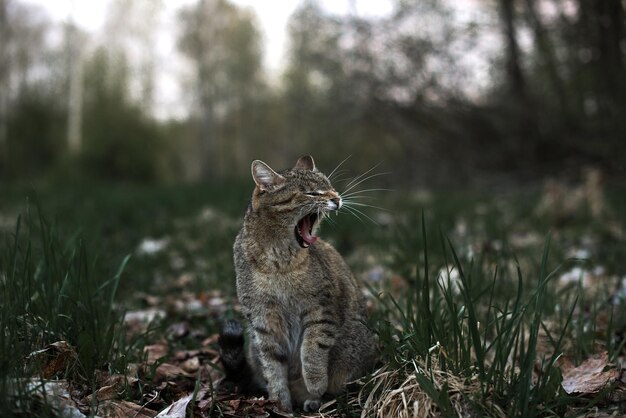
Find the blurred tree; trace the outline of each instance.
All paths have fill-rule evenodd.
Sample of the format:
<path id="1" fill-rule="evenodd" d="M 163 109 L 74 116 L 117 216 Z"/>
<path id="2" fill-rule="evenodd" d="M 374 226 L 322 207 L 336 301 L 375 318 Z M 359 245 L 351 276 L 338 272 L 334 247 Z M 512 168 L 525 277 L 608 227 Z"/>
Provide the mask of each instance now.
<path id="1" fill-rule="evenodd" d="M 565 161 L 574 166 L 584 163 L 604 164 L 610 170 L 617 170 L 621 164 L 613 156 L 623 148 L 623 138 L 626 133 L 626 124 L 622 115 L 626 109 L 624 57 L 626 52 L 620 45 L 624 45 L 624 2 L 609 0 L 596 1 L 580 0 L 561 1 L 551 0 L 526 0 L 517 5 L 524 19 L 523 24 L 533 35 L 533 41 L 527 51 L 526 58 L 529 90 L 535 111 L 535 121 L 539 129 L 530 139 L 535 145 L 535 154 L 529 158 L 539 164 L 560 164 Z M 598 146 L 597 140 L 602 141 L 602 146 Z"/>
<path id="2" fill-rule="evenodd" d="M 0 39 L 2 40 L 0 43 L 0 174 L 3 172 L 2 167 L 6 167 L 8 158 L 7 135 L 8 92 L 8 78 L 9 64 L 6 41 L 9 37 L 8 22 L 7 0 L 0 0 Z"/>
<path id="3" fill-rule="evenodd" d="M 82 103 L 83 93 L 83 61 L 85 37 L 74 24 L 72 20 L 65 25 L 65 34 L 67 41 L 67 56 L 69 69 L 68 74 L 69 81 L 68 85 L 68 103 L 67 136 L 68 150 L 71 155 L 76 155 L 80 154 L 82 139 L 82 119 L 83 107 Z"/>
<path id="4" fill-rule="evenodd" d="M 18 97 L 11 104 L 11 111 L 8 118 L 9 148 L 9 158 L 5 168 L 9 176 L 19 178 L 31 178 L 43 175 L 50 166 L 58 160 L 63 151 L 65 119 L 64 107 L 56 88 L 42 84 L 31 84 L 22 88 Z"/>
<path id="5" fill-rule="evenodd" d="M 318 155 L 331 167 L 350 154 L 359 153 L 350 162 L 355 169 L 364 171 L 383 158 L 408 162 L 395 165 L 395 177 L 411 183 L 421 177 L 418 173 L 440 171 L 446 164 L 437 163 L 431 156 L 451 144 L 447 132 L 457 133 L 460 128 L 438 110 L 461 100 L 464 94 L 465 67 L 450 65 L 459 60 L 454 55 L 466 30 L 457 30 L 453 27 L 449 9 L 437 1 L 398 2 L 394 13 L 387 17 L 363 19 L 354 13 L 346 16 L 331 15 L 324 11 L 316 1 L 306 1 L 293 16 L 289 28 L 291 45 L 288 68 L 285 77 L 288 122 L 291 135 Z"/>
<path id="6" fill-rule="evenodd" d="M 52 133 L 44 131 L 46 126 L 50 126 L 49 122 L 55 119 L 56 115 L 46 115 L 46 106 L 53 106 L 59 108 L 51 94 L 52 86 L 46 86 L 40 78 L 46 67 L 45 63 L 46 57 L 44 43 L 44 39 L 50 25 L 47 19 L 39 8 L 11 0 L 0 0 L 0 162 L 0 173 L 15 176 L 22 173 L 36 174 L 54 153 L 48 152 L 54 142 Z M 28 115 L 20 113 L 34 111 L 33 117 L 30 123 L 39 120 L 43 126 L 26 127 L 29 122 Z M 41 155 L 33 155 L 38 148 L 38 142 L 43 142 Z M 22 158 L 32 158 L 27 161 Z"/>
<path id="7" fill-rule="evenodd" d="M 165 180 L 170 176 L 168 163 L 170 152 L 163 130 L 159 125 L 140 105 L 135 103 L 129 96 L 128 82 L 129 78 L 128 70 L 123 53 L 115 54 L 100 47 L 86 63 L 85 74 L 84 105 L 84 147 L 81 157 L 84 169 L 88 174 L 109 179 L 129 179 L 141 181 Z"/>
<path id="8" fill-rule="evenodd" d="M 192 89 L 197 98 L 197 105 L 193 111 L 200 121 L 200 129 L 203 177 L 225 174 L 226 167 L 225 162 L 230 161 L 235 163 L 237 168 L 244 164 L 245 148 L 252 140 L 253 127 L 246 128 L 246 117 L 256 109 L 251 104 L 262 95 L 265 88 L 261 75 L 261 60 L 260 35 L 253 16 L 250 12 L 238 8 L 224 0 L 201 0 L 179 11 L 182 28 L 179 39 L 179 47 L 193 64 L 195 71 L 195 78 Z M 229 118 L 234 122 L 229 124 L 225 122 Z M 228 156 L 224 153 L 235 153 Z"/>
<path id="9" fill-rule="evenodd" d="M 108 6 L 103 47 L 114 57 L 122 53 L 126 56 L 125 61 L 128 68 L 128 81 L 132 97 L 148 112 L 154 112 L 155 71 L 157 56 L 157 31 L 163 8 L 163 0 L 113 0 Z"/>
<path id="10" fill-rule="evenodd" d="M 614 157 L 625 150 L 626 118 L 620 117 L 626 109 L 624 61 L 624 4 L 618 0 L 503 0 L 465 4 L 432 0 L 397 0 L 390 16 L 361 18 L 354 13 L 346 15 L 329 15 L 315 0 L 307 0 L 293 15 L 289 30 L 291 45 L 289 66 L 285 75 L 287 123 L 294 143 L 320 148 L 323 155 L 348 155 L 356 151 L 370 161 L 385 157 L 403 162 L 394 166 L 396 177 L 411 182 L 467 182 L 480 173 L 506 173 L 518 177 L 538 176 L 568 169 L 578 172 L 580 164 L 592 162 L 616 171 L 625 165 Z"/>
<path id="11" fill-rule="evenodd" d="M 340 66 L 342 62 L 337 55 L 339 51 L 338 42 L 341 28 L 338 21 L 327 19 L 316 1 L 306 1 L 294 14 L 289 23 L 288 30 L 290 42 L 289 49 L 289 64 L 284 76 L 286 111 L 285 117 L 287 134 L 279 151 L 285 160 L 298 153 L 298 149 L 315 151 L 319 155 L 322 151 L 315 148 L 316 141 L 325 136 L 322 130 L 328 127 L 329 120 L 321 120 L 323 112 L 332 108 L 334 103 L 325 100 L 325 95 L 332 87 L 329 83 L 339 83 L 343 76 Z M 340 134 L 333 131 L 334 136 Z"/>
<path id="12" fill-rule="evenodd" d="M 89 43 L 70 23 L 66 27 L 67 48 L 50 46 L 49 23 L 37 9 L 18 0 L 0 0 L 0 174 L 38 174 L 62 159 L 68 144 L 82 144 L 81 161 L 95 175 L 160 181 L 174 171 L 187 180 L 247 173 L 250 159 L 264 158 L 286 167 L 297 154 L 313 152 L 321 168 L 330 168 L 352 153 L 351 167 L 362 172 L 384 158 L 395 168 L 390 181 L 428 184 L 469 182 L 483 174 L 498 178 L 503 174 L 527 178 L 567 170 L 578 173 L 581 164 L 594 163 L 615 174 L 625 170 L 626 105 L 626 40 L 624 4 L 621 0 L 491 0 L 466 3 L 435 0 L 394 0 L 391 13 L 380 16 L 359 17 L 357 0 L 352 0 L 349 14 L 331 14 L 317 0 L 304 0 L 289 22 L 289 60 L 278 89 L 265 82 L 261 60 L 261 39 L 253 13 L 223 0 L 198 0 L 180 9 L 178 48 L 191 64 L 193 75 L 185 82 L 196 102 L 187 121 L 160 121 L 155 119 L 154 96 L 157 28 L 161 21 L 162 2 L 113 0 L 109 12 L 102 47 L 95 54 L 84 48 L 86 64 L 82 77 L 78 47 Z"/>

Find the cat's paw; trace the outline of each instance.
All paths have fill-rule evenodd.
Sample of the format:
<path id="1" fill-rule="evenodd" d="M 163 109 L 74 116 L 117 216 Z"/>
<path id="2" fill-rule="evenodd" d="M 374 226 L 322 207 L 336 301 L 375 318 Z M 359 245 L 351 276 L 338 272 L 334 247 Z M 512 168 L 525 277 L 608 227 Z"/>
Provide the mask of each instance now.
<path id="1" fill-rule="evenodd" d="M 319 399 L 306 399 L 304 403 L 303 408 L 305 412 L 318 412 L 321 405 L 321 400 Z"/>
<path id="2" fill-rule="evenodd" d="M 276 391 L 272 390 L 270 392 L 269 399 L 273 399 L 278 400 L 281 408 L 282 409 L 287 412 L 292 412 L 293 408 L 292 407 L 292 403 L 290 393 L 288 389 L 284 389 Z"/>
<path id="3" fill-rule="evenodd" d="M 321 398 L 327 390 L 328 384 L 328 378 L 325 373 L 317 374 L 307 373 L 306 368 L 303 373 L 306 388 L 310 395 L 314 398 Z"/>

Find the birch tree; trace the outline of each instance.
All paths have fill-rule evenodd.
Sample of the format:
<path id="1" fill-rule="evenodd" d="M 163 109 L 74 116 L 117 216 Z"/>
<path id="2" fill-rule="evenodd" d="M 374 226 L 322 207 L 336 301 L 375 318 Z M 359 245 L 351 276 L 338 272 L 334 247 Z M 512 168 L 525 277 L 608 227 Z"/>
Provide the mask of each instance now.
<path id="1" fill-rule="evenodd" d="M 179 47 L 189 60 L 194 70 L 193 90 L 195 95 L 200 123 L 200 139 L 202 150 L 202 175 L 206 178 L 211 176 L 224 174 L 227 167 L 221 163 L 226 160 L 225 152 L 235 152 L 228 155 L 229 159 L 241 162 L 243 158 L 238 152 L 243 149 L 243 130 L 239 129 L 245 124 L 243 111 L 245 104 L 258 90 L 261 83 L 261 63 L 260 36 L 254 22 L 254 17 L 248 12 L 238 8 L 224 0 L 200 0 L 195 4 L 180 11 L 180 18 L 182 29 L 179 40 Z M 235 143 L 225 144 L 224 121 L 231 116 L 238 117 L 237 130 L 228 138 Z"/>

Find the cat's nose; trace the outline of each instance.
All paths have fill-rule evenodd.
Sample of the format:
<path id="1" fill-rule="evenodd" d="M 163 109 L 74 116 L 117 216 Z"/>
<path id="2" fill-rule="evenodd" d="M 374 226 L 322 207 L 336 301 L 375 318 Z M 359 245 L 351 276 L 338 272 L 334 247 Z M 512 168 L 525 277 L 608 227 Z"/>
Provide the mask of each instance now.
<path id="1" fill-rule="evenodd" d="M 335 205 L 334 210 L 336 210 L 340 209 L 342 205 L 342 201 L 340 197 L 330 198 L 331 203 Z"/>

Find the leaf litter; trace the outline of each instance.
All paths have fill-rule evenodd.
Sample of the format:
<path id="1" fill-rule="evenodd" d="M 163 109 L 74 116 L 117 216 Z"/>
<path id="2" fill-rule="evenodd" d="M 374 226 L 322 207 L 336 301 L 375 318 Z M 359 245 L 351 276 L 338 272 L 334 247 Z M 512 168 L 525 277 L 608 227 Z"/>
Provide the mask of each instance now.
<path id="1" fill-rule="evenodd" d="M 216 349 L 216 335 L 206 335 L 193 326 L 193 321 L 202 320 L 217 322 L 226 312 L 238 310 L 236 304 L 218 291 L 194 293 L 186 290 L 192 279 L 189 274 L 181 274 L 175 282 L 176 296 L 139 295 L 138 299 L 146 308 L 126 312 L 125 323 L 129 336 L 145 333 L 153 323 L 170 323 L 168 327 L 160 331 L 162 338 L 145 346 L 143 361 L 129 364 L 126 374 L 102 374 L 92 391 L 78 388 L 67 373 L 76 361 L 76 349 L 63 340 L 28 355 L 27 365 L 34 375 L 29 384 L 36 396 L 45 396 L 69 417 L 83 417 L 92 414 L 103 417 L 185 417 L 191 411 L 197 416 L 259 417 L 287 416 L 275 401 L 259 398 L 242 398 L 234 393 L 219 393 L 219 354 Z M 362 410 L 362 416 L 432 416 L 442 414 L 431 396 L 445 390 L 454 414 L 471 417 L 474 413 L 465 399 L 480 390 L 476 380 L 457 377 L 441 370 L 434 361 L 427 368 L 423 361 L 415 359 L 411 371 L 381 367 L 366 381 L 359 382 L 360 389 L 349 398 L 348 403 L 354 410 Z M 562 374 L 561 388 L 569 395 L 592 399 L 606 391 L 611 402 L 624 402 L 626 398 L 626 378 L 623 356 L 610 363 L 607 351 L 601 351 L 576 365 L 571 357 L 561 356 L 557 364 Z M 546 186 L 545 194 L 535 211 L 550 220 L 557 228 L 586 212 L 580 207 L 587 205 L 594 218 L 611 215 L 602 195 L 595 192 L 587 184 L 575 192 L 575 202 L 566 203 L 567 188 L 555 183 Z M 626 278 L 610 277 L 601 266 L 593 268 L 575 266 L 558 277 L 557 284 L 563 289 L 579 286 L 590 292 L 608 288 L 610 283 L 618 282 L 611 301 L 626 299 Z M 488 236 L 467 232 L 464 219 L 460 219 L 455 228 L 457 233 L 464 239 L 474 238 L 474 242 L 467 242 L 467 257 L 480 253 L 502 252 L 502 243 L 489 241 Z M 541 244 L 542 238 L 536 231 L 522 226 L 510 230 L 508 242 L 515 249 L 523 251 Z M 374 260 L 365 275 L 369 282 L 389 282 L 388 277 L 394 277 L 396 291 L 403 292 L 407 281 Z M 583 237 L 580 244 L 568 253 L 570 257 L 589 261 L 590 255 L 597 251 L 597 241 L 592 237 Z M 323 404 L 318 416 L 341 416 L 335 399 Z M 169 241 L 162 240 L 160 249 L 153 245 L 137 250 L 147 255 L 166 250 Z M 623 237 L 623 227 L 611 218 L 609 236 Z M 426 389 L 418 376 L 428 376 L 433 379 L 432 394 Z M 187 339 L 198 341 L 197 347 L 181 348 L 179 342 Z M 506 416 L 495 402 L 491 406 L 492 416 Z M 213 221 L 214 215 L 207 210 L 200 218 L 204 221 Z M 542 353 L 550 353 L 547 343 Z M 447 271 L 442 271 L 441 277 L 447 277 Z"/>
<path id="2" fill-rule="evenodd" d="M 623 380 L 625 371 L 618 365 L 610 363 L 608 358 L 608 354 L 605 350 L 605 352 L 595 355 L 587 359 L 576 367 L 569 357 L 562 357 L 558 366 L 561 370 L 563 378 L 561 385 L 567 394 L 574 395 L 578 395 L 588 397 L 596 395 L 602 390 L 614 386 L 613 391 L 610 395 L 612 399 L 620 401 L 626 400 L 626 385 Z"/>

